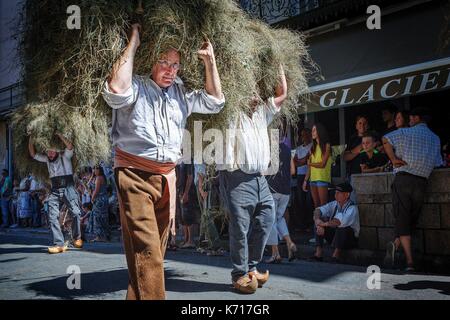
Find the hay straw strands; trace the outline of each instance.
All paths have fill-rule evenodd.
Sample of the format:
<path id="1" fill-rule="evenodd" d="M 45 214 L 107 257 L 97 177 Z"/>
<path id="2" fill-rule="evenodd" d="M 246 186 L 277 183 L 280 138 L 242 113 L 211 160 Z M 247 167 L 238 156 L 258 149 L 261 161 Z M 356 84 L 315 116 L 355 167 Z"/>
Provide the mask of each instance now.
<path id="1" fill-rule="evenodd" d="M 38 150 L 42 152 L 57 143 L 54 136 L 56 130 L 60 131 L 73 141 L 76 152 L 77 166 L 108 158 L 110 146 L 107 129 L 110 124 L 111 111 L 105 104 L 100 94 L 112 67 L 126 46 L 129 26 L 136 18 L 137 1 L 111 0 L 30 0 L 25 3 L 26 18 L 22 27 L 24 36 L 21 48 L 24 64 L 24 77 L 29 105 L 17 112 L 14 118 L 17 158 L 17 165 L 21 171 L 43 171 L 26 155 L 27 131 L 35 138 Z M 287 75 L 289 97 L 282 109 L 282 115 L 290 121 L 296 121 L 298 105 L 305 97 L 298 94 L 307 90 L 307 65 L 311 65 L 302 36 L 295 32 L 283 29 L 274 29 L 260 21 L 252 19 L 231 0 L 142 0 L 143 11 L 138 20 L 142 23 L 141 44 L 135 59 L 135 74 L 145 75 L 151 73 L 151 66 L 167 48 L 174 48 L 180 51 L 183 66 L 180 75 L 188 89 L 198 89 L 204 86 L 204 68 L 196 53 L 206 36 L 213 44 L 223 89 L 227 103 L 223 112 L 213 116 L 196 116 L 191 118 L 205 121 L 204 129 L 211 127 L 223 128 L 227 123 L 227 119 L 240 110 L 245 110 L 251 97 L 256 94 L 263 98 L 273 95 L 278 79 L 279 63 L 283 65 Z M 81 10 L 81 30 L 69 30 L 66 26 L 67 15 L 66 10 L 69 5 L 78 5 Z"/>

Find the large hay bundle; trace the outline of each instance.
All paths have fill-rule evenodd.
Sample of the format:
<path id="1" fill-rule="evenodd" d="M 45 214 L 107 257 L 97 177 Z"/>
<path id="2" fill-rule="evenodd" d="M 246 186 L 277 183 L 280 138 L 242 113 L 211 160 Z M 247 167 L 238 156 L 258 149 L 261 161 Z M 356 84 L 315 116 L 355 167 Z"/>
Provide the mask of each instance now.
<path id="1" fill-rule="evenodd" d="M 25 73 L 24 77 L 27 90 L 28 105 L 17 112 L 13 119 L 17 160 L 17 167 L 22 173 L 29 172 L 39 176 L 46 175 L 46 169 L 28 156 L 27 149 L 28 133 L 34 137 L 38 151 L 43 152 L 50 147 L 62 148 L 61 144 L 55 140 L 54 133 L 59 130 L 74 142 L 77 157 L 76 166 L 108 159 L 110 147 L 108 139 L 108 128 L 111 112 L 102 99 L 100 94 L 105 79 L 127 43 L 127 31 L 135 13 L 136 1 L 110 0 L 28 0 L 25 5 L 26 15 L 23 26 L 24 38 L 22 49 Z M 259 21 L 251 19 L 231 0 L 143 0 L 143 7 L 141 43 L 135 61 L 135 74 L 148 74 L 153 63 L 163 51 L 172 47 L 178 49 L 181 53 L 183 68 L 179 74 L 189 89 L 203 88 L 204 79 L 203 66 L 196 53 L 206 36 L 210 39 L 214 47 L 225 96 L 227 101 L 225 111 L 213 117 L 194 117 L 206 121 L 205 129 L 209 127 L 222 127 L 234 112 L 247 108 L 250 97 L 257 93 L 263 98 L 273 95 L 280 63 L 284 66 L 288 81 L 289 97 L 283 108 L 283 114 L 289 120 L 295 120 L 299 103 L 299 94 L 307 89 L 305 62 L 310 62 L 301 35 L 292 31 L 274 29 Z M 81 30 L 69 30 L 66 25 L 67 17 L 67 7 L 75 4 L 81 8 Z"/>

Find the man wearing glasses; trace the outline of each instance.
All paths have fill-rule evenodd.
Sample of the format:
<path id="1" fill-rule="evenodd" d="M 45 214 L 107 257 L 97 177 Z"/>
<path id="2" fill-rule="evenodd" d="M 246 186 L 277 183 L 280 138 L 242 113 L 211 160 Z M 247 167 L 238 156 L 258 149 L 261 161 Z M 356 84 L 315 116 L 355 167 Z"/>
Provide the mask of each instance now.
<path id="1" fill-rule="evenodd" d="M 115 176 L 118 192 L 123 238 L 129 273 L 129 284 L 126 299 L 165 299 L 163 259 L 170 230 L 174 231 L 175 195 L 175 164 L 180 159 L 183 133 L 187 118 L 192 113 L 201 113 L 206 114 L 217 113 L 223 108 L 225 100 L 222 91 L 213 48 L 210 42 L 206 41 L 198 52 L 199 57 L 205 65 L 205 89 L 187 92 L 177 73 L 180 68 L 180 53 L 174 49 L 168 50 L 154 63 L 150 77 L 133 75 L 133 67 L 135 54 L 140 44 L 140 25 L 133 24 L 128 46 L 113 67 L 111 74 L 105 86 L 103 94 L 105 100 L 113 110 L 112 129 L 112 137 L 115 150 Z"/>

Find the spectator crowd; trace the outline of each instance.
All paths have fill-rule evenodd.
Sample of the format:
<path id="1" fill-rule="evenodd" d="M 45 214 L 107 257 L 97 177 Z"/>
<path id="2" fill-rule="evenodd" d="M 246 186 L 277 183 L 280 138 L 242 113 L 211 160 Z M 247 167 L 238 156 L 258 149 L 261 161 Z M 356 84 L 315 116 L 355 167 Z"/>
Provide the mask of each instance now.
<path id="1" fill-rule="evenodd" d="M 102 242 L 111 241 L 111 230 L 119 228 L 120 224 L 117 199 L 112 169 L 105 166 L 100 165 L 93 167 L 84 167 L 74 178 L 79 202 L 82 209 L 81 222 L 82 239 L 92 242 Z M 51 185 L 46 181 L 41 181 L 30 174 L 24 177 L 11 180 L 8 170 L 4 169 L 0 183 L 1 191 L 2 228 L 50 228 L 48 216 L 49 208 L 48 202 L 51 191 Z M 61 203 L 59 218 L 66 243 L 71 242 L 72 218 L 68 213 L 66 203 Z"/>
<path id="2" fill-rule="evenodd" d="M 427 180 L 432 170 L 437 167 L 448 167 L 450 162 L 449 143 L 441 146 L 440 139 L 426 126 L 430 119 L 426 109 L 418 108 L 411 111 L 396 111 L 390 106 L 381 111 L 385 127 L 381 134 L 371 130 L 369 117 L 362 115 L 355 118 L 355 133 L 349 138 L 344 152 L 338 156 L 334 153 L 326 127 L 319 123 L 300 128 L 297 145 L 293 151 L 291 141 L 280 134 L 280 166 L 276 175 L 266 177 L 274 202 L 275 220 L 267 244 L 270 251 L 265 263 L 279 263 L 283 261 L 279 248 L 281 242 L 286 244 L 288 262 L 294 260 L 299 254 L 293 235 L 294 231 L 314 235 L 310 241 L 317 248 L 310 260 L 323 261 L 323 249 L 325 241 L 333 247 L 332 261 L 339 262 L 343 251 L 357 247 L 360 228 L 356 194 L 352 182 L 352 175 L 394 171 L 396 175 L 392 188 L 396 229 L 396 238 L 388 244 L 388 256 L 393 263 L 395 252 L 403 248 L 406 257 L 408 270 L 414 270 L 414 261 L 411 254 L 411 236 L 421 208 Z M 179 163 L 176 168 L 177 184 L 177 198 L 176 229 L 181 238 L 178 242 L 173 234 L 168 242 L 168 250 L 195 249 L 213 255 L 223 254 L 228 238 L 227 206 L 224 199 L 223 176 L 220 171 L 200 164 Z M 99 165 L 83 168 L 74 178 L 82 210 L 81 223 L 81 234 L 84 241 L 100 242 L 111 241 L 111 229 L 120 229 L 120 222 L 116 189 L 111 167 Z M 50 185 L 30 175 L 12 180 L 8 171 L 4 168 L 0 182 L 1 194 L 2 228 L 49 228 L 47 216 Z M 332 184 L 332 171 L 341 155 L 347 166 L 345 181 L 336 185 Z M 65 238 L 69 240 L 71 236 L 71 218 L 64 203 L 60 207 L 60 221 Z"/>

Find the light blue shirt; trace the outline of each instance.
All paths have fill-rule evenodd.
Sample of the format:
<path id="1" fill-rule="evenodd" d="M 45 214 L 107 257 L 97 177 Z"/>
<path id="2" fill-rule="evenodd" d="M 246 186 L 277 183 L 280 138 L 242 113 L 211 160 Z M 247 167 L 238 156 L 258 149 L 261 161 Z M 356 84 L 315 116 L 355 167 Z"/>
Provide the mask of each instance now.
<path id="1" fill-rule="evenodd" d="M 113 147 L 117 147 L 126 152 L 158 162 L 177 162 L 181 157 L 181 150 L 184 130 L 188 116 L 192 113 L 212 114 L 221 111 L 225 102 L 224 98 L 218 99 L 210 95 L 204 90 L 199 90 L 187 92 L 180 78 L 176 79 L 174 83 L 167 90 L 163 90 L 149 77 L 133 76 L 132 85 L 124 94 L 111 93 L 107 82 L 104 87 L 103 96 L 108 105 L 113 108 L 112 125 L 112 133 Z"/>
<path id="2" fill-rule="evenodd" d="M 434 168 L 442 165 L 443 163 L 442 157 L 440 152 L 441 148 L 439 137 L 432 132 L 425 123 L 421 123 L 409 128 L 402 128 L 394 131 L 384 136 L 395 149 L 396 156 L 406 162 L 407 165 L 398 168 L 394 168 L 394 173 L 405 172 L 421 177 L 428 178 Z"/>
<path id="3" fill-rule="evenodd" d="M 336 210 L 336 214 L 333 218 L 339 220 L 341 224 L 340 224 L 338 228 L 344 228 L 349 226 L 354 230 L 355 237 L 359 237 L 360 229 L 359 212 L 357 207 L 352 201 L 348 200 L 343 207 L 340 207 L 337 201 L 333 201 L 326 204 L 318 208 L 321 212 L 322 217 L 331 218 Z"/>

